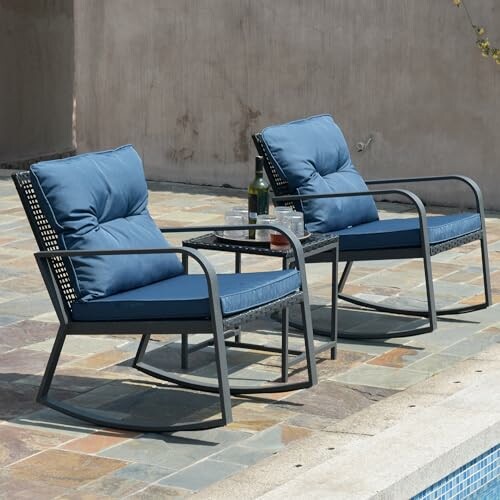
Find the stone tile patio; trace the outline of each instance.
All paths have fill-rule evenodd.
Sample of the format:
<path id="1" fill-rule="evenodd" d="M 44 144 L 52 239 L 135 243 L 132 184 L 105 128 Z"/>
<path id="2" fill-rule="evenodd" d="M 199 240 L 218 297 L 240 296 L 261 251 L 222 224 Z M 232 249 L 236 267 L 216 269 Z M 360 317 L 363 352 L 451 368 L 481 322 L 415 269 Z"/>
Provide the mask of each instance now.
<path id="1" fill-rule="evenodd" d="M 325 352 L 319 358 L 320 384 L 312 389 L 295 393 L 233 398 L 234 422 L 224 429 L 167 435 L 130 433 L 95 428 L 37 405 L 34 399 L 58 324 L 32 256 L 35 244 L 11 180 L 0 177 L 0 498 L 154 498 L 187 497 L 213 483 L 232 476 L 269 457 L 273 457 L 300 440 L 325 436 L 342 428 L 343 422 L 378 402 L 388 398 L 500 342 L 500 228 L 500 219 L 493 213 L 487 219 L 495 305 L 489 309 L 439 321 L 439 330 L 430 334 L 381 342 L 341 342 L 337 361 L 331 361 Z M 109 412 L 122 419 L 131 414 L 137 417 L 172 420 L 217 417 L 217 397 L 158 385 L 146 376 L 129 368 L 138 340 L 134 337 L 70 338 L 66 344 L 54 387 L 56 397 Z M 159 226 L 222 223 L 221 215 L 227 206 L 246 203 L 239 191 L 151 184 L 150 209 Z M 392 304 L 397 300 L 411 306 L 423 307 L 425 296 L 422 268 L 418 261 L 389 261 L 360 264 L 353 269 L 347 292 L 375 301 Z M 476 243 L 436 256 L 434 263 L 437 304 L 472 304 L 481 300 L 480 255 Z M 279 360 L 267 353 L 230 350 L 228 357 L 233 380 L 271 380 L 278 375 Z M 321 263 L 307 266 L 314 306 L 314 322 L 328 322 L 330 292 L 329 273 Z M 340 316 L 340 329 L 354 331 L 399 328 L 395 320 L 379 314 L 343 309 Z M 148 354 L 150 361 L 173 370 L 179 368 L 179 338 L 156 337 Z M 255 322 L 244 331 L 250 341 L 278 343 L 278 324 L 271 319 Z M 206 349 L 191 355 L 192 373 L 203 378 L 213 374 L 213 351 Z M 272 259 L 243 257 L 244 270 L 277 268 L 281 264 Z M 233 268 L 230 254 L 208 254 L 218 271 L 227 272 Z M 407 205 L 384 204 L 385 214 L 397 212 L 400 217 L 411 216 Z M 180 243 L 182 238 L 172 238 L 173 243 Z M 294 376 L 304 376 L 298 368 Z M 300 346 L 299 337 L 291 340 Z"/>

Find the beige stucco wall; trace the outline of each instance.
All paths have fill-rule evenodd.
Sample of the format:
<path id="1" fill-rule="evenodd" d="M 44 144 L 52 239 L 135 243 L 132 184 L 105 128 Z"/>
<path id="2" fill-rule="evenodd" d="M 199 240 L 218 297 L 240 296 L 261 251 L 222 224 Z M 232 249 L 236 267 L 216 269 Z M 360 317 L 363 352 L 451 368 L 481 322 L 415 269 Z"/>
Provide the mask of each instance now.
<path id="1" fill-rule="evenodd" d="M 73 148 L 72 114 L 73 106 L 74 50 L 73 2 L 66 0 L 0 0 L 0 164 L 15 164 L 20 160 L 69 151 Z"/>
<path id="2" fill-rule="evenodd" d="M 76 46 L 76 85 L 78 146 L 81 151 L 107 148 L 131 141 L 144 157 L 147 175 L 151 179 L 220 185 L 245 186 L 250 178 L 254 153 L 250 135 L 266 125 L 318 113 L 332 113 L 343 129 L 351 147 L 372 134 L 375 140 L 364 154 L 353 151 L 354 161 L 368 178 L 457 172 L 474 176 L 482 184 L 488 207 L 500 209 L 498 186 L 500 162 L 500 67 L 481 57 L 463 11 L 442 0 L 75 0 Z M 496 0 L 469 2 L 474 19 L 490 28 L 490 40 L 500 45 L 500 3 Z M 420 191 L 428 201 L 462 205 L 462 199 L 447 187 L 428 187 Z"/>

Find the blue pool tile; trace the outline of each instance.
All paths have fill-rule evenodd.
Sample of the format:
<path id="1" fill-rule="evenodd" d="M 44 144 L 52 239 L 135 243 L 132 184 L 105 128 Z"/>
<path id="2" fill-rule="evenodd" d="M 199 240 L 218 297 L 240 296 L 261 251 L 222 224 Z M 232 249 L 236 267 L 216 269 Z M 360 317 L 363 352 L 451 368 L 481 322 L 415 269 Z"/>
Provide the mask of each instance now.
<path id="1" fill-rule="evenodd" d="M 462 466 L 434 484 L 430 486 L 412 498 L 412 500 L 459 500 L 467 498 L 476 492 L 482 491 L 486 488 L 490 488 L 490 484 L 497 482 L 500 475 L 500 445 L 498 445 L 467 463 Z M 500 499 L 500 482 L 496 492 L 492 490 L 488 494 L 491 498 Z M 474 498 L 481 498 L 477 496 Z"/>

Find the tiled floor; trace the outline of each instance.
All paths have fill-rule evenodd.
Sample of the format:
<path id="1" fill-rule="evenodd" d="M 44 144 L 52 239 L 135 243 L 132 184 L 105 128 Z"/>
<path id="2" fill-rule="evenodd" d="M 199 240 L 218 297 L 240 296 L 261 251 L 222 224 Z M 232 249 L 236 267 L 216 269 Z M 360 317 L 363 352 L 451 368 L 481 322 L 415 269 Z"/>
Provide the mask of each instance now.
<path id="1" fill-rule="evenodd" d="M 56 319 L 32 256 L 36 246 L 11 181 L 0 177 L 0 499 L 23 498 L 149 498 L 184 497 L 286 448 L 290 443 L 314 435 L 320 436 L 345 418 L 452 365 L 500 341 L 500 305 L 496 305 L 487 310 L 439 321 L 439 330 L 430 334 L 381 342 L 341 342 L 338 359 L 332 362 L 324 352 L 318 361 L 320 384 L 309 390 L 286 394 L 233 398 L 234 422 L 226 428 L 199 432 L 180 432 L 170 435 L 128 433 L 95 428 L 37 405 L 34 399 L 57 327 Z M 136 337 L 71 337 L 66 344 L 54 386 L 54 397 L 110 412 L 117 418 L 137 417 L 170 420 L 217 417 L 217 396 L 195 393 L 161 385 L 155 388 L 151 379 L 129 367 L 138 342 Z M 362 263 L 354 267 L 346 291 L 377 302 L 423 306 L 425 294 L 421 264 L 417 260 Z M 230 205 L 246 203 L 237 192 L 152 184 L 149 208 L 160 226 L 223 222 L 220 214 Z M 481 300 L 480 254 L 475 243 L 437 256 L 433 261 L 438 304 L 471 304 Z M 262 352 L 229 351 L 232 379 L 272 380 L 278 373 L 278 359 Z M 315 324 L 328 324 L 330 290 L 329 273 L 323 264 L 308 265 L 308 278 L 313 296 Z M 345 309 L 340 314 L 340 329 L 354 331 L 402 328 L 402 323 L 383 315 Z M 179 339 L 157 337 L 148 355 L 153 364 L 179 369 Z M 494 302 L 500 302 L 500 219 L 493 215 L 488 220 Z M 268 343 L 278 343 L 277 323 L 270 318 L 250 324 L 246 338 Z M 209 349 L 191 355 L 192 371 L 200 377 L 213 374 L 213 352 Z M 271 259 L 243 258 L 244 269 L 274 269 L 281 264 Z M 208 253 L 220 273 L 233 269 L 230 255 Z M 388 204 L 383 207 L 387 214 L 397 212 L 398 218 L 411 215 L 405 205 Z"/>

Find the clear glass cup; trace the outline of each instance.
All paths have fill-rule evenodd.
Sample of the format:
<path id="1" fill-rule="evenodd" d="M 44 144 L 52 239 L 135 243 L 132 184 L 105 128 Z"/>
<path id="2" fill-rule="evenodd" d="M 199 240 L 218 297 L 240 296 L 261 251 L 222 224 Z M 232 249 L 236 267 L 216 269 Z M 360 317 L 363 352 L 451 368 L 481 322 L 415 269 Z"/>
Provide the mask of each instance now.
<path id="1" fill-rule="evenodd" d="M 237 207 L 233 207 L 229 210 L 231 211 L 238 214 L 242 215 L 245 221 L 244 224 L 248 224 L 248 207 L 242 206 L 235 206 Z"/>
<path id="2" fill-rule="evenodd" d="M 230 226 L 243 225 L 247 224 L 247 222 L 242 214 L 235 212 L 231 209 L 227 211 L 226 210 L 224 222 L 226 226 Z M 228 238 L 239 239 L 243 239 L 247 237 L 248 231 L 243 229 L 233 230 L 224 229 L 224 236 Z"/>
<path id="3" fill-rule="evenodd" d="M 280 232 L 276 230 L 270 230 L 270 250 L 288 250 L 290 247 L 290 242 L 287 236 Z M 290 229 L 290 218 L 283 217 L 281 221 L 278 222 L 279 226 Z"/>
<path id="4" fill-rule="evenodd" d="M 242 216 L 243 218 L 243 224 L 246 224 L 245 225 L 249 223 L 248 211 L 248 207 L 244 206 L 235 206 L 237 207 L 232 207 L 229 211 Z M 241 238 L 248 239 L 249 235 L 249 230 L 242 230 L 242 236 L 237 238 Z"/>
<path id="5" fill-rule="evenodd" d="M 287 225 L 296 236 L 300 238 L 305 235 L 303 213 L 296 211 L 291 211 L 283 215 L 283 222 L 288 224 Z"/>
<path id="6" fill-rule="evenodd" d="M 265 214 L 257 215 L 257 219 L 256 223 L 266 225 L 275 224 L 278 220 L 272 215 Z M 263 229 L 257 229 L 255 236 L 256 241 L 269 241 L 269 230 Z"/>
<path id="7" fill-rule="evenodd" d="M 293 212 L 293 208 L 288 206 L 278 206 L 277 208 L 276 206 L 274 211 L 277 219 L 279 221 L 283 220 L 283 216 L 284 217 L 291 212 Z"/>

